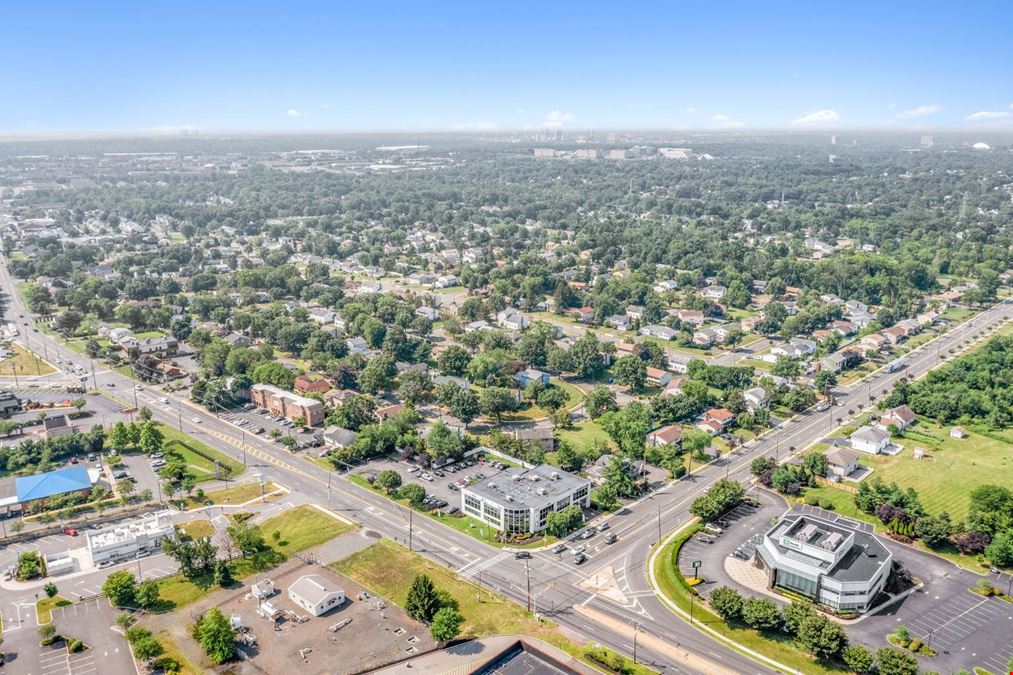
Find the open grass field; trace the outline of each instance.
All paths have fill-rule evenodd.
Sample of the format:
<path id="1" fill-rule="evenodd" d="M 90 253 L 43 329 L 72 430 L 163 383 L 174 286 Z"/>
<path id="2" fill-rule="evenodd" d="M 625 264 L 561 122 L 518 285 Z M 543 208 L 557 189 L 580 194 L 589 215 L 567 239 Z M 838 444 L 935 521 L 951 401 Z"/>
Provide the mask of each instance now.
<path id="1" fill-rule="evenodd" d="M 15 354 L 0 361 L 0 376 L 12 376 L 16 374 L 18 377 L 31 376 L 42 376 L 56 372 L 54 367 L 44 361 L 42 357 L 38 357 L 32 352 L 16 343 L 11 343 L 8 349 Z"/>
<path id="2" fill-rule="evenodd" d="M 333 538 L 352 530 L 354 526 L 339 520 L 311 506 L 301 505 L 261 522 L 260 526 L 271 546 L 286 556 L 317 546 Z M 276 530 L 281 534 L 279 540 L 275 541 L 272 536 Z"/>
<path id="3" fill-rule="evenodd" d="M 527 421 L 544 419 L 550 416 L 550 412 L 536 405 L 525 402 L 524 407 L 512 413 L 503 414 L 503 421 Z M 571 410 L 576 408 L 583 402 L 584 396 L 582 391 L 573 385 L 551 377 L 550 384 L 560 389 L 566 393 L 567 399 L 564 409 Z"/>
<path id="4" fill-rule="evenodd" d="M 198 480 L 207 480 L 214 479 L 215 465 L 208 457 L 217 459 L 219 466 L 229 470 L 229 478 L 234 478 L 243 472 L 245 468 L 241 462 L 213 449 L 195 438 L 168 425 L 157 423 L 164 437 L 166 446 L 182 455 L 188 464 L 199 469 L 197 473 Z M 197 450 L 200 454 L 192 450 Z"/>
<path id="5" fill-rule="evenodd" d="M 388 540 L 381 541 L 330 566 L 335 571 L 352 579 L 375 594 L 403 608 L 410 585 L 418 574 L 427 574 L 438 590 L 448 593 L 457 603 L 464 620 L 461 629 L 462 634 L 480 637 L 502 634 L 528 635 L 545 641 L 583 660 L 586 649 L 566 639 L 551 621 L 536 623 L 522 607 L 499 595 L 484 590 L 480 593 L 477 586 L 457 578 L 453 572 L 427 560 Z M 625 671 L 631 675 L 645 675 L 654 671 L 627 661 L 629 668 Z"/>
<path id="6" fill-rule="evenodd" d="M 896 456 L 861 456 L 861 463 L 874 469 L 876 475 L 888 482 L 895 481 L 903 488 L 914 487 L 929 513 L 947 510 L 955 522 L 966 518 L 969 505 L 969 494 L 974 487 L 983 484 L 1013 485 L 1013 443 L 985 436 L 968 429 L 968 438 L 961 440 L 949 438 L 950 427 L 942 427 L 922 420 L 913 427 L 898 441 L 905 449 Z M 912 458 L 915 447 L 925 448 L 926 456 L 919 461 Z"/>
<path id="7" fill-rule="evenodd" d="M 574 424 L 571 429 L 558 429 L 557 434 L 560 438 L 565 440 L 577 449 L 585 446 L 592 441 L 600 441 L 606 443 L 609 447 L 614 447 L 614 443 L 605 431 L 595 421 L 588 420 L 577 424 Z"/>

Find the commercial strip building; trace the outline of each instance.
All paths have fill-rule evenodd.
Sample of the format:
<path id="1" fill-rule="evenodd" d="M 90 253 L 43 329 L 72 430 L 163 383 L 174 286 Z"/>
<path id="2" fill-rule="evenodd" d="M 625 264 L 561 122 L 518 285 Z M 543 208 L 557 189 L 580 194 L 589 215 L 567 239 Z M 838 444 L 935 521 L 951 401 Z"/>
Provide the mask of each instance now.
<path id="1" fill-rule="evenodd" d="M 104 566 L 134 559 L 140 556 L 157 551 L 160 547 L 163 539 L 175 537 L 175 530 L 167 511 L 148 514 L 139 519 L 121 523 L 117 523 L 87 535 L 87 547 L 94 566 Z"/>
<path id="2" fill-rule="evenodd" d="M 325 415 L 324 405 L 319 401 L 298 395 L 271 385 L 263 384 L 254 384 L 250 389 L 251 402 L 257 406 L 266 409 L 275 415 L 281 416 L 291 421 L 302 418 L 307 426 L 317 426 L 323 423 Z"/>
<path id="3" fill-rule="evenodd" d="M 0 512 L 9 513 L 20 511 L 25 512 L 34 511 L 37 504 L 43 507 L 50 498 L 76 493 L 87 497 L 93 485 L 98 481 L 100 473 L 98 469 L 89 469 L 83 465 L 75 465 L 62 469 L 25 476 L 0 478 Z"/>
<path id="4" fill-rule="evenodd" d="M 469 485 L 461 489 L 462 511 L 483 521 L 495 528 L 506 533 L 535 533 L 545 529 L 547 516 L 550 512 L 564 509 L 574 503 L 587 508 L 590 504 L 590 481 L 548 465 L 543 464 L 530 469 L 509 468 L 500 474 Z"/>
<path id="5" fill-rule="evenodd" d="M 791 511 L 767 532 L 756 550 L 757 556 L 768 574 L 768 588 L 780 588 L 801 595 L 837 611 L 864 612 L 871 608 L 878 594 L 883 590 L 892 569 L 892 554 L 875 535 L 863 528 L 861 524 L 829 514 L 816 515 Z"/>

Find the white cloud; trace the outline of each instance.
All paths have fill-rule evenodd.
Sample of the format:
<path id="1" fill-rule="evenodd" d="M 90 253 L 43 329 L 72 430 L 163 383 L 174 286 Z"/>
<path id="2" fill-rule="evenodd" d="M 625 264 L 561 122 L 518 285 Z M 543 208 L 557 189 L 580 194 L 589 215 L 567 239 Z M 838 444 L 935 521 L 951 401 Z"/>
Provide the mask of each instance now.
<path id="1" fill-rule="evenodd" d="M 323 104 L 321 107 L 322 109 L 327 111 L 332 110 L 332 105 L 330 104 Z"/>
<path id="2" fill-rule="evenodd" d="M 823 109 L 806 113 L 801 117 L 792 122 L 793 125 L 829 125 L 837 123 L 840 119 L 839 113 L 831 109 Z"/>
<path id="3" fill-rule="evenodd" d="M 515 114 L 519 115 L 523 115 L 526 114 L 526 109 L 522 108 L 520 108 L 515 111 Z"/>
<path id="4" fill-rule="evenodd" d="M 292 108 L 287 110 L 285 114 L 288 118 L 300 118 L 306 116 L 306 113 L 301 112 L 297 109 Z"/>
<path id="5" fill-rule="evenodd" d="M 964 120 L 973 122 L 982 121 L 988 121 L 1003 120 L 1013 118 L 1013 112 L 999 111 L 979 111 L 966 116 Z"/>
<path id="6" fill-rule="evenodd" d="M 899 112 L 895 117 L 900 120 L 914 119 L 938 113 L 943 108 L 938 104 L 927 104 Z"/>
<path id="7" fill-rule="evenodd" d="M 712 120 L 716 123 L 715 126 L 719 128 L 728 129 L 742 128 L 746 125 L 742 122 L 734 119 L 729 115 L 722 113 L 717 113 L 712 116 Z"/>
<path id="8" fill-rule="evenodd" d="M 463 123 L 455 124 L 452 128 L 456 131 L 494 131 L 499 128 L 497 124 L 493 122 L 483 121 L 477 122 Z"/>
<path id="9" fill-rule="evenodd" d="M 576 116 L 571 112 L 566 112 L 558 110 L 553 110 L 545 115 L 543 119 L 543 127 L 550 128 L 557 128 L 574 121 Z"/>
<path id="10" fill-rule="evenodd" d="M 692 106 L 690 106 L 685 108 L 685 112 L 691 114 L 697 113 L 696 112 L 696 108 Z"/>

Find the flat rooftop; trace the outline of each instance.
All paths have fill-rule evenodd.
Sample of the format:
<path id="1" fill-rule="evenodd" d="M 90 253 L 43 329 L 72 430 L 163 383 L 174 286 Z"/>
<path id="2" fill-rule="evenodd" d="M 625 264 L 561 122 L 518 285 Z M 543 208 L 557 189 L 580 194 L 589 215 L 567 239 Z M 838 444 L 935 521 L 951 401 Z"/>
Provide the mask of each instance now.
<path id="1" fill-rule="evenodd" d="M 543 463 L 529 470 L 510 468 L 498 475 L 482 480 L 463 489 L 498 504 L 509 504 L 511 508 L 539 508 L 573 492 L 580 487 L 590 485 L 588 480 Z"/>
<path id="2" fill-rule="evenodd" d="M 809 508 L 804 511 L 795 509 L 782 519 L 768 534 L 768 538 L 781 554 L 822 569 L 827 576 L 841 582 L 858 582 L 871 580 L 891 557 L 889 550 L 863 525 L 840 517 L 833 513 Z M 808 544 L 816 546 L 836 532 L 842 541 L 853 534 L 854 538 L 852 546 L 833 564 L 780 545 L 780 536 L 787 536 L 798 541 L 798 534 L 808 527 L 815 526 Z"/>

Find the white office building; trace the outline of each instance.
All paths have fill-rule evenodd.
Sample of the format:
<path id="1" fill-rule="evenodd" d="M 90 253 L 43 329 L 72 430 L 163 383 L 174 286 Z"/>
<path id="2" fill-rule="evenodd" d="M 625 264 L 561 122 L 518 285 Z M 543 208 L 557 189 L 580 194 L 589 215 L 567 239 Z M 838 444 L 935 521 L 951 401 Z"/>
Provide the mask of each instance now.
<path id="1" fill-rule="evenodd" d="M 94 565 L 103 566 L 134 559 L 139 556 L 157 552 L 160 548 L 162 539 L 175 536 L 175 530 L 167 511 L 149 514 L 139 519 L 121 523 L 116 523 L 95 532 L 90 532 L 87 536 L 87 547 Z"/>
<path id="2" fill-rule="evenodd" d="M 527 470 L 510 468 L 496 476 L 479 481 L 462 489 L 462 511 L 487 523 L 498 530 L 508 533 L 535 533 L 545 529 L 547 514 L 564 509 L 574 503 L 586 507 L 590 505 L 590 482 L 586 479 L 544 464 Z"/>
<path id="3" fill-rule="evenodd" d="M 873 607 L 876 597 L 884 587 L 892 568 L 892 554 L 871 531 L 867 531 L 863 525 L 823 511 L 805 513 L 795 510 L 786 515 L 766 533 L 756 553 L 768 573 L 768 586 L 799 594 L 837 611 L 864 612 Z"/>

